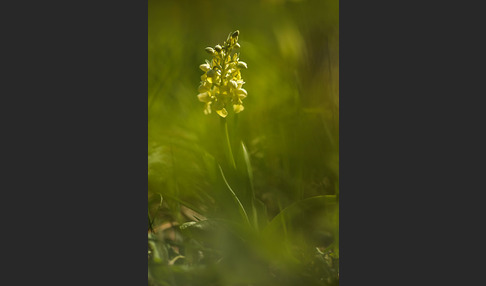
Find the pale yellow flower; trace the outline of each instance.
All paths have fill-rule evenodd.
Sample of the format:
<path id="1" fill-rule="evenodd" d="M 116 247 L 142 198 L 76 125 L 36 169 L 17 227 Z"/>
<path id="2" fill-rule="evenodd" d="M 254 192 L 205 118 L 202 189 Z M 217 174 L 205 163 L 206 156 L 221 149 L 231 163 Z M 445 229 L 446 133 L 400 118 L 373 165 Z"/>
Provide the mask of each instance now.
<path id="1" fill-rule="evenodd" d="M 229 34 L 226 41 L 221 45 L 217 45 L 213 48 L 208 46 L 205 50 L 209 54 L 213 56 L 212 60 L 200 65 L 200 69 L 205 72 L 201 77 L 201 83 L 198 89 L 199 94 L 197 96 L 200 101 L 205 103 L 204 113 L 209 114 L 214 110 L 218 115 L 224 118 L 228 115 L 228 106 L 232 108 L 236 114 L 244 110 L 244 108 L 242 100 L 248 96 L 247 91 L 242 88 L 244 82 L 241 76 L 241 69 L 246 69 L 248 65 L 244 62 L 239 60 L 239 54 L 233 51 L 241 47 L 238 42 L 239 31 L 238 30 Z"/>

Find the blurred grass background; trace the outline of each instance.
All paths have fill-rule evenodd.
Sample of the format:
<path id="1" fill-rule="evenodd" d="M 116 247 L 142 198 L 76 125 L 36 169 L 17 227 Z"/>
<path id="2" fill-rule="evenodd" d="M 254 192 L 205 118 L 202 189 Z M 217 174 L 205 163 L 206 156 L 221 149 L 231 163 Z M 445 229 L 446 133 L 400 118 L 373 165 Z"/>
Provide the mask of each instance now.
<path id="1" fill-rule="evenodd" d="M 246 145 L 251 163 L 255 196 L 265 207 L 263 222 L 270 222 L 276 218 L 286 220 L 281 231 L 267 231 L 255 236 L 246 230 L 236 231 L 241 240 L 233 240 L 219 227 L 208 227 L 205 231 L 206 241 L 176 230 L 171 238 L 153 235 L 152 254 L 158 248 L 163 257 L 149 265 L 149 283 L 156 285 L 333 285 L 338 283 L 327 258 L 331 257 L 338 262 L 339 134 L 339 11 L 337 0 L 313 0 L 289 1 L 279 0 L 221 1 L 164 1 L 148 0 L 148 147 L 149 213 L 157 226 L 168 222 L 182 224 L 191 220 L 182 214 L 183 206 L 191 207 L 209 218 L 231 218 L 230 207 L 222 207 L 224 186 L 218 183 L 218 174 L 213 165 L 218 161 L 225 171 L 225 155 L 219 119 L 215 113 L 207 116 L 203 114 L 204 104 L 197 99 L 200 77 L 203 73 L 198 66 L 210 57 L 203 48 L 222 43 L 230 32 L 239 29 L 240 59 L 248 64 L 248 69 L 241 72 L 249 96 L 244 100 L 245 110 L 236 116 L 232 113 L 227 117 L 236 154 L 241 140 Z M 198 244 L 197 256 L 205 255 L 206 260 L 190 259 L 188 240 Z M 228 176 L 233 189 L 244 189 L 242 182 Z M 188 251 L 185 255 L 173 251 L 177 235 L 181 235 L 177 249 Z M 320 247 L 321 269 L 313 251 L 315 247 Z M 327 200 L 310 203 L 304 199 L 324 196 Z M 281 239 L 282 232 L 296 232 L 292 239 Z M 207 241 L 220 241 L 219 247 L 210 247 Z M 321 241 L 327 236 L 330 242 L 315 244 L 315 240 Z M 334 198 L 334 207 L 327 207 L 330 198 Z M 214 261 L 209 260 L 211 250 L 215 250 Z M 222 266 L 218 262 L 223 258 L 228 263 Z M 247 278 L 250 272 L 256 279 Z M 272 244 L 277 240 L 282 240 L 281 244 Z M 279 252 L 291 254 L 281 256 Z M 280 252 L 279 247 L 288 249 Z M 181 259 L 171 260 L 180 255 Z M 296 233 L 304 233 L 303 238 Z"/>

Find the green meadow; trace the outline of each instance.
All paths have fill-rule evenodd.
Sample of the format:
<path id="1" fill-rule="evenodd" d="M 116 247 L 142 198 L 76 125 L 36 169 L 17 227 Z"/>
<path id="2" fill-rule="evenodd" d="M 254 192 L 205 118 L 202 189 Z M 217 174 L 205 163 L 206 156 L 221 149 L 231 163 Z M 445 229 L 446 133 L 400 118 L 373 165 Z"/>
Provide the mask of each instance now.
<path id="1" fill-rule="evenodd" d="M 290 1 L 278 0 L 256 1 L 148 1 L 148 282 L 152 285 L 339 285 L 339 12 L 337 0 Z M 211 61 L 226 52 L 239 58 L 233 62 Z M 214 54 L 204 49 L 217 46 L 223 47 L 222 52 Z M 232 40 L 232 49 L 225 50 L 223 43 Z M 211 114 L 204 113 L 209 101 Z M 211 88 L 200 87 L 206 80 Z M 228 114 L 219 112 L 224 106 Z"/>

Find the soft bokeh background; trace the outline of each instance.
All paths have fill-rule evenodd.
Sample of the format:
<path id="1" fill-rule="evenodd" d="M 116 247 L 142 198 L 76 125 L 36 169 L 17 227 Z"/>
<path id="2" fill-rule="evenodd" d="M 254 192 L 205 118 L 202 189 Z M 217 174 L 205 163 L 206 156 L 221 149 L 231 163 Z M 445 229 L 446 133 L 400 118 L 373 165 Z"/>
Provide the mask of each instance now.
<path id="1" fill-rule="evenodd" d="M 225 156 L 219 117 L 214 113 L 208 116 L 203 114 L 204 104 L 197 100 L 197 91 L 202 73 L 198 66 L 211 57 L 204 51 L 205 47 L 222 43 L 230 32 L 239 29 L 240 59 L 248 64 L 248 69 L 241 72 L 249 95 L 244 101 L 245 110 L 236 116 L 232 112 L 227 118 L 236 154 L 239 141 L 243 141 L 248 150 L 252 167 L 255 195 L 266 207 L 266 220 L 270 221 L 284 209 L 308 198 L 318 196 L 339 197 L 339 21 L 338 0 L 307 0 L 295 1 L 273 0 L 227 1 L 149 0 L 148 21 L 148 139 L 149 210 L 157 225 L 172 221 L 183 223 L 188 220 L 179 214 L 182 200 L 198 207 L 199 211 L 211 216 L 210 210 L 220 208 L 214 181 L 215 174 L 208 165 L 212 158 L 224 167 Z M 236 250 L 235 257 L 240 257 L 237 267 L 246 271 L 239 276 L 216 264 L 207 263 L 206 270 L 192 269 L 197 263 L 182 264 L 185 268 L 162 268 L 160 276 L 152 273 L 153 285 L 261 285 L 302 285 L 323 285 L 337 283 L 334 279 L 322 283 L 323 272 L 309 272 L 313 278 L 292 275 L 280 280 L 277 269 L 287 269 L 285 265 L 273 266 L 259 274 L 262 279 L 255 281 L 243 281 L 244 273 L 258 271 L 248 266 L 255 262 Z M 338 257 L 338 217 L 336 206 L 331 212 L 311 211 L 302 215 L 295 214 L 294 222 L 310 237 L 315 237 L 316 228 L 322 236 L 330 237 L 334 257 Z M 271 248 L 269 240 L 261 239 L 252 244 L 252 251 L 262 253 Z M 202 277 L 198 283 L 178 281 L 176 271 L 182 271 L 186 277 Z M 257 257 L 266 266 L 275 253 L 270 251 Z M 317 265 L 309 260 L 311 264 L 288 263 L 300 273 L 304 272 L 297 265 Z M 289 248 L 298 245 L 300 240 L 294 240 L 283 247 Z M 228 253 L 239 246 L 229 243 Z M 286 258 L 279 257 L 284 265 Z M 160 205 L 160 194 L 164 203 Z"/>

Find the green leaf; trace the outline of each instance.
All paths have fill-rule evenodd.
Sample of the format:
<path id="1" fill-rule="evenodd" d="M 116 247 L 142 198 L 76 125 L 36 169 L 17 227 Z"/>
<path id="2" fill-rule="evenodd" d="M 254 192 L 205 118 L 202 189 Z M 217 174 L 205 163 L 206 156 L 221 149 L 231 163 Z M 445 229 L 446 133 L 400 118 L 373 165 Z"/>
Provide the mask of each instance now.
<path id="1" fill-rule="evenodd" d="M 230 192 L 234 200 L 236 205 L 238 208 L 240 213 L 248 225 L 251 225 L 249 218 L 245 209 L 240 200 L 227 181 L 224 175 L 224 173 L 220 165 L 219 167 L 220 171 L 225 184 Z"/>

